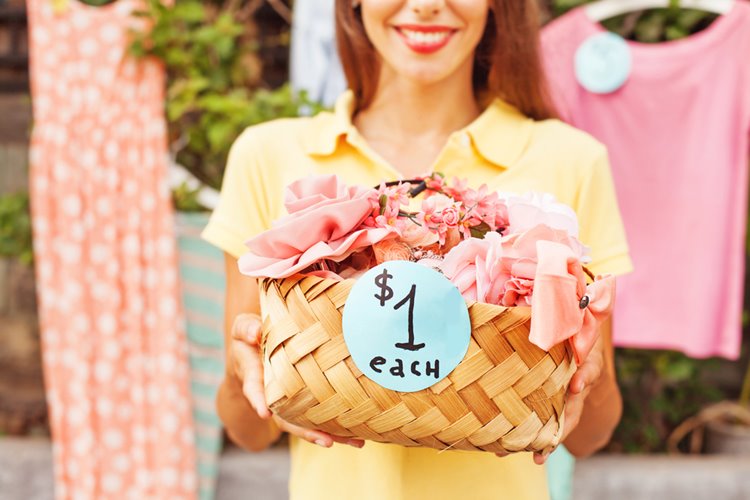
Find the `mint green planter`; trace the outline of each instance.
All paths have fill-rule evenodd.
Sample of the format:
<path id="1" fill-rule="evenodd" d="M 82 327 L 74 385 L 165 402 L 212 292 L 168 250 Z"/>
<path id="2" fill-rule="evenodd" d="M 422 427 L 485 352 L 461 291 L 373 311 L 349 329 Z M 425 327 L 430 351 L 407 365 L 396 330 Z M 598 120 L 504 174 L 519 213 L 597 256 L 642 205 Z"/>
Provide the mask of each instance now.
<path id="1" fill-rule="evenodd" d="M 215 408 L 216 393 L 224 374 L 224 354 L 223 323 L 225 283 L 223 253 L 200 239 L 200 233 L 208 221 L 208 215 L 201 213 L 176 213 L 176 223 L 182 296 L 185 311 L 189 353 L 192 405 L 195 424 L 199 495 L 200 500 L 212 500 L 214 496 L 222 441 L 222 427 Z"/>

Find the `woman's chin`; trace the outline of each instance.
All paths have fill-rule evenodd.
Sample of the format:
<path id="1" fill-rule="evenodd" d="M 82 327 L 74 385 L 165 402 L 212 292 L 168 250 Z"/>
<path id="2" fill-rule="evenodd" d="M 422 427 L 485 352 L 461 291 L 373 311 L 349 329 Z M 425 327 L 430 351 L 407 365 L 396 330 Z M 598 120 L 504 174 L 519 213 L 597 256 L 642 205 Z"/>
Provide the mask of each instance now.
<path id="1" fill-rule="evenodd" d="M 409 81 L 412 85 L 422 87 L 432 87 L 440 84 L 446 81 L 451 76 L 451 72 L 446 70 L 445 66 L 430 65 L 429 67 L 420 67 L 420 65 L 415 65 L 407 68 L 402 68 L 395 72 L 395 76 L 403 79 Z"/>

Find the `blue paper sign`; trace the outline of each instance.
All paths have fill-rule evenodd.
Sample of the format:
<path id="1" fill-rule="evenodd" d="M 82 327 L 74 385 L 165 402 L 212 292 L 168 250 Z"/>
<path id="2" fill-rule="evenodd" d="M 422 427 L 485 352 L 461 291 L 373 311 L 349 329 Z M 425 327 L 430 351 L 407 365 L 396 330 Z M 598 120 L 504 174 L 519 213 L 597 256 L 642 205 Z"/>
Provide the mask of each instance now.
<path id="1" fill-rule="evenodd" d="M 578 49 L 575 58 L 575 71 L 578 82 L 588 91 L 598 94 L 606 94 L 611 93 L 619 89 L 626 83 L 630 76 L 632 68 L 632 57 L 630 48 L 625 40 L 618 35 L 610 32 L 603 32 L 587 38 Z"/>
<path id="2" fill-rule="evenodd" d="M 444 378 L 453 371 L 466 354 L 471 336 L 471 325 L 465 301 L 456 287 L 440 273 L 423 265 L 405 261 L 392 261 L 381 264 L 370 270 L 357 281 L 350 293 L 343 311 L 343 328 L 346 345 L 357 367 L 369 378 L 383 387 L 400 392 L 414 392 L 430 387 Z"/>

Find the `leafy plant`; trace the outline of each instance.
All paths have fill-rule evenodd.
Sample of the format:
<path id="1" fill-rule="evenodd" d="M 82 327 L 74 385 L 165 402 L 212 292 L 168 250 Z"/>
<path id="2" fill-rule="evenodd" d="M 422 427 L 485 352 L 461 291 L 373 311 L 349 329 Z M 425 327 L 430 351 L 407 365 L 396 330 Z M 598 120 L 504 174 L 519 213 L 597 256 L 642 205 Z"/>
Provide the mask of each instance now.
<path id="1" fill-rule="evenodd" d="M 624 407 L 623 417 L 615 433 L 609 449 L 626 452 L 660 452 L 665 450 L 667 437 L 678 425 L 708 404 L 725 399 L 734 388 L 724 386 L 726 381 L 716 379 L 715 374 L 724 372 L 735 363 L 718 359 L 696 360 L 677 352 L 628 349 L 617 349 L 616 362 L 619 384 L 623 395 Z"/>
<path id="2" fill-rule="evenodd" d="M 176 0 L 173 5 L 167 5 L 160 0 L 146 0 L 145 9 L 135 14 L 147 21 L 148 30 L 134 33 L 130 52 L 137 57 L 158 57 L 166 67 L 168 82 L 166 110 L 173 153 L 178 163 L 185 167 L 204 184 L 216 188 L 220 187 L 227 154 L 232 143 L 245 127 L 276 118 L 298 116 L 301 109 L 316 111 L 318 107 L 286 86 L 272 90 L 264 89 L 261 77 L 262 66 L 256 54 L 259 47 L 257 30 L 251 17 L 263 2 L 228 1 L 208 3 L 196 0 Z M 195 200 L 184 190 L 175 199 L 188 200 L 187 209 Z"/>
<path id="3" fill-rule="evenodd" d="M 716 14 L 700 10 L 680 8 L 679 1 L 672 0 L 670 8 L 643 10 L 625 14 L 601 22 L 607 29 L 631 40 L 646 43 L 652 43 L 675 40 L 686 37 L 703 29 L 712 23 L 717 18 Z M 546 3 L 548 9 L 553 16 L 557 16 L 573 8 L 589 3 L 594 0 L 552 0 Z"/>
<path id="4" fill-rule="evenodd" d="M 0 257 L 6 257 L 17 258 L 25 264 L 31 264 L 33 260 L 31 219 L 29 212 L 29 197 L 26 192 L 0 196 Z"/>

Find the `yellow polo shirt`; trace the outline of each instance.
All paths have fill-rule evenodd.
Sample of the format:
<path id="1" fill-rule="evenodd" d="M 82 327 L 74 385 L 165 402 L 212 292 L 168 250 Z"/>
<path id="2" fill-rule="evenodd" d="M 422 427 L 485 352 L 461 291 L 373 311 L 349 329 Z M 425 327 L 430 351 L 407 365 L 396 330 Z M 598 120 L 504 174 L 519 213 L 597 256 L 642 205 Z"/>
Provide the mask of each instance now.
<path id="1" fill-rule="evenodd" d="M 502 101 L 496 100 L 474 122 L 451 136 L 432 168 L 450 177 L 467 178 L 474 188 L 485 182 L 491 190 L 522 193 L 530 191 L 550 192 L 577 212 L 580 226 L 580 240 L 592 248 L 591 270 L 597 274 L 625 274 L 632 269 L 605 148 L 588 135 L 556 120 L 533 121 Z M 229 157 L 219 204 L 202 236 L 208 241 L 238 258 L 246 251 L 244 241 L 268 228 L 272 221 L 285 214 L 282 189 L 297 178 L 315 174 L 337 174 L 347 183 L 374 186 L 385 180 L 401 179 L 401 175 L 372 150 L 352 124 L 353 95 L 347 92 L 338 100 L 335 111 L 321 113 L 315 117 L 277 120 L 249 128 L 236 140 Z M 362 450 L 339 444 L 328 450 L 294 438 L 291 443 L 290 498 L 308 500 L 394 500 L 487 499 L 532 500 L 549 498 L 544 469 L 536 465 L 528 452 L 500 459 L 489 453 L 419 449 L 368 442 Z"/>

